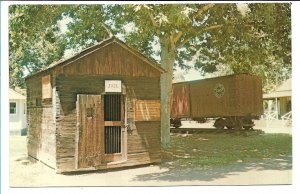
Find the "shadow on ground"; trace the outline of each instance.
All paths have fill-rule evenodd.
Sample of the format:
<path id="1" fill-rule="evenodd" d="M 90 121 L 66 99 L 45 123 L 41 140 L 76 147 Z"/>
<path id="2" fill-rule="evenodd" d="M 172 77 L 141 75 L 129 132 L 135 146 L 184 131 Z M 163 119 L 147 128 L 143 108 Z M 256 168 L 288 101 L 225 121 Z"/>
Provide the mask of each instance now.
<path id="1" fill-rule="evenodd" d="M 292 157 L 284 156 L 274 159 L 266 159 L 257 161 L 253 161 L 245 163 L 242 162 L 226 166 L 219 167 L 201 168 L 197 167 L 193 168 L 174 168 L 166 163 L 162 165 L 168 167 L 160 167 L 163 168 L 167 168 L 168 171 L 160 173 L 153 173 L 138 175 L 131 181 L 148 181 L 152 180 L 161 181 L 168 181 L 172 182 L 179 181 L 212 181 L 216 179 L 224 178 L 229 175 L 233 175 L 242 172 L 246 172 L 252 169 L 261 170 L 280 170 L 280 171 L 292 169 Z"/>

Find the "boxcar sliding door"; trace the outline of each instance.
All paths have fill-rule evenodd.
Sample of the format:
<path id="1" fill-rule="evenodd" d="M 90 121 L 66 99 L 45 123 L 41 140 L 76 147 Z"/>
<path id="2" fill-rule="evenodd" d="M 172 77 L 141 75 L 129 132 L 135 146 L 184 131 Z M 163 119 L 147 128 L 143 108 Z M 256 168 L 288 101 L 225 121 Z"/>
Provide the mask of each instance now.
<path id="1" fill-rule="evenodd" d="M 94 167 L 102 164 L 105 162 L 104 143 L 104 120 L 102 100 L 101 95 L 86 95 L 79 94 L 77 97 L 77 132 L 77 147 L 75 157 L 77 157 L 76 168 L 83 168 Z"/>

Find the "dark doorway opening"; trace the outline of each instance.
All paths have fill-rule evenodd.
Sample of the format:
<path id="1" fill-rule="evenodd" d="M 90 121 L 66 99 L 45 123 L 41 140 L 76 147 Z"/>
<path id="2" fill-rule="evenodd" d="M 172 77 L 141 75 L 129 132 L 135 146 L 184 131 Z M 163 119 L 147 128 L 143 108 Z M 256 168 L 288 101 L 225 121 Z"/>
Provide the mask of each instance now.
<path id="1" fill-rule="evenodd" d="M 105 125 L 105 138 L 105 154 L 110 154 L 121 153 L 121 126 L 116 126 L 122 119 L 122 96 L 119 94 L 106 94 L 108 95 L 104 95 L 104 121 L 110 121 L 110 125 Z"/>

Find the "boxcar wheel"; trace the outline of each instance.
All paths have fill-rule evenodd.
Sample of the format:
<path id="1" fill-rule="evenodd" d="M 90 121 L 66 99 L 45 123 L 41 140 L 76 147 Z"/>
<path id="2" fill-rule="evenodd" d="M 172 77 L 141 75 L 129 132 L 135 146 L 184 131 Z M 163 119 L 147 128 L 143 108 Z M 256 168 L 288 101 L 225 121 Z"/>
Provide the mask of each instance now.
<path id="1" fill-rule="evenodd" d="M 243 128 L 243 123 L 241 119 L 236 119 L 234 122 L 234 127 L 232 127 L 236 130 L 242 130 Z"/>
<path id="2" fill-rule="evenodd" d="M 180 127 L 182 125 L 173 125 L 175 129 L 176 127 L 176 129 Z"/>
<path id="3" fill-rule="evenodd" d="M 170 119 L 170 125 L 176 128 L 178 128 L 182 126 L 181 120 L 179 119 Z"/>
<path id="4" fill-rule="evenodd" d="M 215 128 L 219 130 L 224 129 L 225 125 L 226 124 L 224 119 L 220 118 L 219 118 L 215 121 L 214 126 Z"/>
<path id="5" fill-rule="evenodd" d="M 253 130 L 253 127 L 249 126 L 244 126 L 242 127 L 246 130 Z"/>
<path id="6" fill-rule="evenodd" d="M 242 121 L 243 121 L 243 128 L 246 130 L 253 130 L 254 125 L 255 125 L 253 121 L 250 116 L 246 116 L 248 117 L 244 117 Z"/>

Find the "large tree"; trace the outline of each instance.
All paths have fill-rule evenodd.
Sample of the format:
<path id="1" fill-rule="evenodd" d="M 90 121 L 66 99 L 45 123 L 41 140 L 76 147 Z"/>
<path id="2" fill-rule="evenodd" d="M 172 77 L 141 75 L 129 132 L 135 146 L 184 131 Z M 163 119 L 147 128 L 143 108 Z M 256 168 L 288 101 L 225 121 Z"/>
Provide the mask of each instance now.
<path id="1" fill-rule="evenodd" d="M 105 16 L 102 5 L 95 5 L 91 6 L 85 5 L 12 5 L 9 9 L 9 63 L 10 87 L 24 87 L 24 77 L 42 69 L 51 63 L 62 58 L 66 50 L 71 49 L 79 50 L 92 45 L 110 36 L 111 33 L 104 23 L 107 19 Z M 67 27 L 67 31 L 63 29 Z"/>
<path id="2" fill-rule="evenodd" d="M 183 4 L 109 5 L 83 5 L 53 6 L 49 8 L 39 7 L 29 8 L 43 10 L 44 17 L 48 18 L 48 12 L 51 19 L 45 19 L 40 22 L 41 17 L 37 18 L 34 14 L 30 14 L 27 27 L 34 26 L 34 32 L 41 35 L 42 41 L 53 41 L 53 45 L 58 45 L 54 48 L 82 48 L 92 45 L 113 34 L 123 38 L 127 44 L 136 48 L 145 54 L 154 57 L 167 72 L 161 77 L 161 90 L 162 142 L 165 147 L 170 141 L 169 131 L 170 103 L 170 96 L 173 71 L 175 67 L 188 68 L 187 61 L 193 61 L 195 68 L 204 73 L 217 71 L 224 66 L 228 72 L 235 73 L 247 72 L 260 75 L 266 81 L 274 81 L 284 71 L 291 72 L 291 21 L 290 4 L 282 3 L 260 4 L 262 3 L 247 4 L 243 7 L 236 4 L 211 4 Z M 64 17 L 69 17 L 68 32 L 62 36 L 52 32 L 57 31 L 58 22 Z M 58 50 L 46 50 L 37 53 L 49 52 L 54 56 L 45 62 L 56 59 L 63 54 L 56 55 Z M 30 60 L 26 60 L 21 67 L 25 66 L 32 60 L 39 59 L 39 55 L 32 54 Z M 24 46 L 19 49 L 24 56 L 20 59 L 26 59 L 26 50 Z M 11 42 L 19 42 L 12 35 L 16 30 L 10 30 Z M 18 50 L 13 47 L 10 57 L 14 56 Z M 15 10 L 11 9 L 11 14 L 15 15 Z M 28 37 L 37 37 L 29 33 Z M 16 62 L 17 67 L 21 66 Z M 17 22 L 20 26 L 24 25 Z"/>
<path id="3" fill-rule="evenodd" d="M 49 6 L 37 5 L 11 5 L 9 9 L 9 83 L 10 87 L 24 87 L 24 75 L 36 72 L 55 60 L 59 59 L 63 54 L 65 47 L 64 41 L 57 35 L 59 30 L 55 24 L 61 17 L 61 13 L 63 10 L 63 6 L 55 6 L 47 5 Z"/>
<path id="4" fill-rule="evenodd" d="M 291 40 L 290 35 L 291 31 L 290 4 L 250 4 L 243 9 L 234 4 L 160 4 L 156 5 L 121 5 L 113 6 L 111 12 L 111 18 L 114 18 L 114 27 L 125 35 L 126 42 L 138 48 L 145 53 L 152 55 L 158 52 L 154 48 L 152 43 L 156 43 L 161 47 L 158 51 L 161 65 L 167 72 L 161 77 L 161 113 L 162 121 L 161 125 L 163 145 L 167 145 L 170 140 L 169 134 L 170 104 L 170 97 L 171 89 L 173 68 L 177 65 L 183 68 L 186 66 L 186 62 L 195 59 L 195 68 L 205 72 L 212 72 L 216 71 L 218 66 L 224 64 L 229 67 L 233 73 L 243 73 L 241 72 L 259 74 L 263 77 L 266 76 L 265 71 L 272 68 L 275 63 L 282 65 L 280 68 L 290 68 L 291 64 Z M 131 25 L 133 29 L 129 30 L 125 27 Z M 274 70 L 278 70 L 277 66 Z"/>

